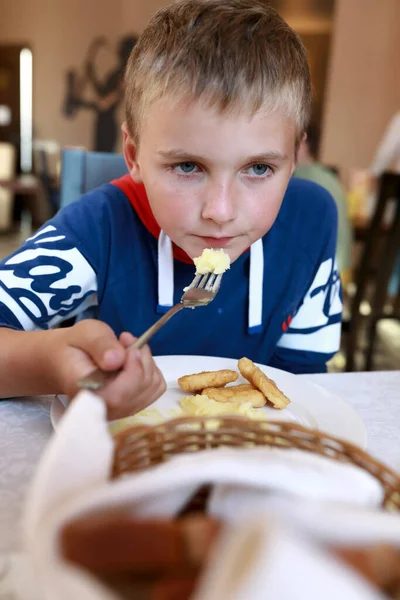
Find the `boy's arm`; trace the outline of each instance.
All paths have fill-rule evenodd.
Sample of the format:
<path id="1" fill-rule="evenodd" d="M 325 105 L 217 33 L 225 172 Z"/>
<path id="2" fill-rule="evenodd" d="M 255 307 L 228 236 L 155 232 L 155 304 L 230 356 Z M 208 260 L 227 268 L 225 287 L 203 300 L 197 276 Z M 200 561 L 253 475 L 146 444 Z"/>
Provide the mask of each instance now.
<path id="1" fill-rule="evenodd" d="M 30 238 L 12 255 L 0 261 L 0 325 L 18 330 L 44 330 L 57 326 L 63 321 L 96 308 L 98 303 L 97 258 L 95 250 L 82 250 L 76 236 L 65 227 L 62 217 L 56 217 Z"/>
<path id="2" fill-rule="evenodd" d="M 326 363 L 340 348 L 342 306 L 342 294 L 340 278 L 335 257 L 336 250 L 337 216 L 336 206 L 332 203 L 326 216 L 325 228 L 321 222 L 321 237 L 326 240 L 323 248 L 311 282 L 295 314 L 277 344 L 274 354 L 268 362 L 269 365 L 297 374 L 306 373 L 322 373 L 327 371 Z"/>
<path id="3" fill-rule="evenodd" d="M 0 379 L 1 383 L 0 394 L 1 398 L 41 394 L 67 393 L 75 392 L 74 381 L 78 379 L 84 371 L 94 366 L 95 362 L 102 363 L 104 368 L 109 360 L 104 361 L 104 355 L 107 351 L 114 354 L 115 369 L 122 365 L 125 352 L 123 347 L 118 342 L 112 331 L 102 322 L 94 328 L 90 326 L 90 322 L 86 321 L 74 327 L 44 331 L 18 331 L 4 327 L 0 328 Z M 93 364 L 88 360 L 88 356 L 92 356 Z"/>
<path id="4" fill-rule="evenodd" d="M 49 347 L 51 339 L 58 332 L 30 332 L 18 331 L 1 327 L 0 332 L 0 397 L 5 398 L 29 395 L 57 393 L 61 388 L 58 383 L 56 374 L 49 364 Z"/>
<path id="5" fill-rule="evenodd" d="M 147 348 L 139 352 L 125 348 L 134 338 L 125 332 L 118 341 L 115 334 L 106 324 L 88 318 L 72 327 L 52 330 L 59 322 L 78 314 L 87 314 L 87 310 L 96 310 L 98 295 L 102 293 L 101 284 L 99 289 L 97 272 L 108 268 L 104 258 L 107 252 L 106 226 L 97 231 L 80 200 L 47 224 L 14 254 L 0 262 L 0 398 L 49 393 L 65 393 L 71 397 L 76 393 L 76 381 L 97 367 L 110 370 L 124 368 L 117 379 L 101 391 L 108 405 L 110 419 L 129 415 L 153 401 L 162 393 L 165 383 Z M 69 225 L 71 221 L 84 224 L 90 235 L 84 229 L 80 232 L 87 241 L 84 248 Z M 97 237 L 102 243 L 96 242 Z"/>
<path id="6" fill-rule="evenodd" d="M 105 324 L 99 321 L 86 320 L 68 328 L 44 331 L 18 331 L 0 327 L 0 398 L 18 397 L 29 395 L 63 393 L 72 398 L 77 392 L 76 382 L 97 367 L 110 371 L 121 369 L 115 380 L 107 384 L 100 392 L 107 406 L 108 418 L 115 419 L 131 415 L 152 403 L 165 391 L 165 383 L 162 374 L 155 364 L 148 347 L 139 350 L 127 348 L 136 339 L 128 333 L 123 333 L 118 341 L 113 331 Z"/>

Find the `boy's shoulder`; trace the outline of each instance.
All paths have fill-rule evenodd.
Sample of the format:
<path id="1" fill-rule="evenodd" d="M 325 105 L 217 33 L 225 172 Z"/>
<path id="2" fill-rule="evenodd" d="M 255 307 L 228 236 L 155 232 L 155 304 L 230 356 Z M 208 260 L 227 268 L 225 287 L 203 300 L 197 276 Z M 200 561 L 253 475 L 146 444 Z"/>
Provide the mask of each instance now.
<path id="1" fill-rule="evenodd" d="M 107 253 L 113 244 L 114 252 L 122 254 L 125 247 L 134 240 L 142 239 L 144 232 L 139 220 L 128 199 L 121 189 L 110 182 L 84 194 L 75 201 L 60 210 L 48 223 L 58 234 L 62 235 L 94 264 L 101 265 L 107 258 Z"/>
<path id="2" fill-rule="evenodd" d="M 292 217 L 297 217 L 305 222 L 309 220 L 311 224 L 318 221 L 321 217 L 328 218 L 334 217 L 336 213 L 336 206 L 332 195 L 323 187 L 313 181 L 292 177 L 289 182 L 284 198 L 279 216 L 285 218 Z"/>
<path id="3" fill-rule="evenodd" d="M 84 194 L 78 199 L 60 210 L 52 220 L 54 225 L 59 228 L 74 232 L 76 236 L 90 243 L 90 237 L 93 243 L 104 235 L 107 239 L 114 232 L 118 232 L 118 236 L 131 236 L 132 228 L 136 229 L 139 225 L 139 221 L 128 199 L 122 190 L 112 183 L 107 183 Z"/>
<path id="4" fill-rule="evenodd" d="M 329 230 L 335 229 L 337 221 L 337 209 L 336 204 L 331 194 L 324 188 L 320 185 L 312 181 L 300 179 L 292 177 L 287 188 L 277 220 L 277 224 L 289 234 L 298 238 L 299 236 L 310 241 L 309 236 L 318 234 L 319 239 Z"/>
<path id="5" fill-rule="evenodd" d="M 117 211 L 130 212 L 131 210 L 125 194 L 116 186 L 111 183 L 107 183 L 84 194 L 80 198 L 63 208 L 59 215 L 68 219 L 73 216 L 74 220 L 78 214 L 87 215 L 92 220 L 97 220 L 100 216 Z"/>
<path id="6" fill-rule="evenodd" d="M 306 255 L 313 264 L 326 251 L 327 247 L 334 248 L 337 231 L 337 208 L 333 197 L 321 186 L 311 181 L 292 178 L 288 185 L 280 211 L 271 232 L 273 232 L 271 242 L 279 247 L 281 251 L 287 251 L 291 248 L 295 248 L 296 260 L 303 260 Z"/>

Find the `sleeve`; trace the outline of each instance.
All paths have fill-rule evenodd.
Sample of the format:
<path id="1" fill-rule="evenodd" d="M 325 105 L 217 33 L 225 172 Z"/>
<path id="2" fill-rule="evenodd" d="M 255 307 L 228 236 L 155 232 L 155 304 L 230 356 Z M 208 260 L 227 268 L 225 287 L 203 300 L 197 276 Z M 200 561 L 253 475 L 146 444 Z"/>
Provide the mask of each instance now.
<path id="1" fill-rule="evenodd" d="M 353 229 L 348 210 L 348 205 L 343 190 L 340 190 L 340 196 L 339 193 L 336 199 L 338 212 L 338 231 L 336 253 L 338 264 L 338 269 L 340 273 L 345 272 L 351 269 L 353 260 L 352 250 L 353 248 Z"/>
<path id="2" fill-rule="evenodd" d="M 31 237 L 13 254 L 0 262 L 0 326 L 21 330 L 45 330 L 56 326 L 62 321 L 81 314 L 95 313 L 98 303 L 98 284 L 99 254 L 96 248 L 99 235 L 96 231 L 95 219 L 89 217 L 82 199 L 63 210 Z M 97 228 L 101 227 L 98 219 Z"/>
<path id="3" fill-rule="evenodd" d="M 342 306 L 342 297 L 340 277 L 337 266 L 335 255 L 337 228 L 337 211 L 332 199 L 332 206 L 325 220 L 326 226 L 326 243 L 317 262 L 317 266 L 313 273 L 312 280 L 287 329 L 278 341 L 277 346 L 269 364 L 273 366 L 296 374 L 307 373 L 322 373 L 327 371 L 326 363 L 340 348 Z"/>
<path id="4" fill-rule="evenodd" d="M 400 112 L 393 117 L 386 130 L 369 170 L 373 176 L 379 177 L 385 170 L 390 169 L 393 161 L 400 148 Z"/>

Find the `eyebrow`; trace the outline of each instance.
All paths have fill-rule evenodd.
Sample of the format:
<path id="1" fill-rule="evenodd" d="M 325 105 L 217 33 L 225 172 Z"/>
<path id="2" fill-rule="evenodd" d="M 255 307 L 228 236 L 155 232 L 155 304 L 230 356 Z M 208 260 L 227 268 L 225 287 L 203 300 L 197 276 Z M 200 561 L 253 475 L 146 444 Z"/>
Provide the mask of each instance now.
<path id="1" fill-rule="evenodd" d="M 189 159 L 200 162 L 206 162 L 205 158 L 191 153 L 187 151 L 180 149 L 173 149 L 169 150 L 162 150 L 158 151 L 159 155 L 166 159 L 181 160 L 187 160 Z M 248 157 L 245 160 L 245 162 L 252 163 L 258 163 L 273 161 L 284 162 L 288 160 L 288 156 L 278 151 L 271 150 L 263 153 Z"/>

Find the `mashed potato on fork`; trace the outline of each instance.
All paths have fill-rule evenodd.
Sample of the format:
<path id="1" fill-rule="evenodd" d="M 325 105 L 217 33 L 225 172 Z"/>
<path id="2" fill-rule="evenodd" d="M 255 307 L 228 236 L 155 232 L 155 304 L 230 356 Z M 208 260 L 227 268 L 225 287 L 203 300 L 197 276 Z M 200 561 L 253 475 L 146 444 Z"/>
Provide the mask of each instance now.
<path id="1" fill-rule="evenodd" d="M 204 249 L 200 257 L 194 258 L 193 261 L 196 267 L 196 274 L 203 274 L 212 273 L 218 275 L 223 273 L 230 268 L 230 256 L 222 249 L 215 250 L 213 249 Z"/>

